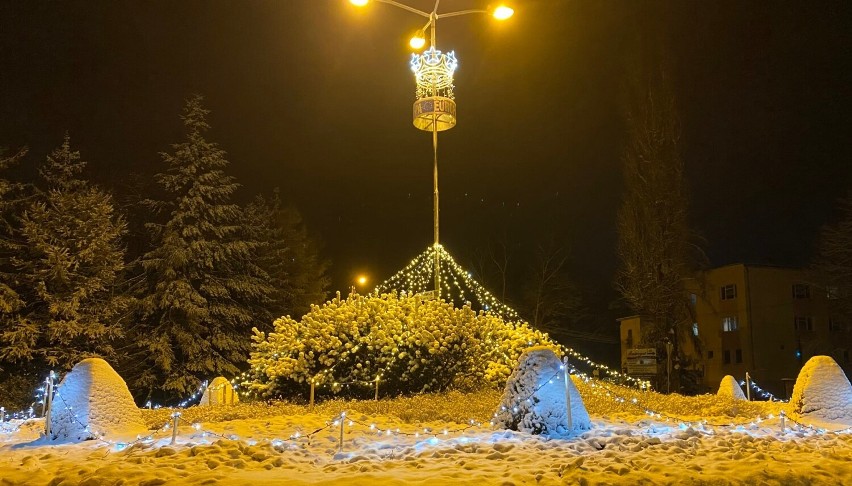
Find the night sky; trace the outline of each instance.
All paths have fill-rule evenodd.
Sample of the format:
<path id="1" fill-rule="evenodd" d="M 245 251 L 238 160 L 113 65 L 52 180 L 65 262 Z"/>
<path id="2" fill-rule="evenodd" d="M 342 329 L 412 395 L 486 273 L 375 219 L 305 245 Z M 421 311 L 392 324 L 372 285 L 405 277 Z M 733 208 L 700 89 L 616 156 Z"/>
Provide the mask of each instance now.
<path id="1" fill-rule="evenodd" d="M 438 23 L 438 48 L 455 50 L 460 62 L 456 77 L 459 126 L 440 135 L 442 242 L 463 263 L 504 234 L 520 253 L 530 253 L 536 242 L 554 238 L 571 250 L 573 278 L 589 288 L 609 288 L 615 267 L 615 215 L 621 199 L 621 157 L 625 140 L 625 80 L 629 67 L 648 50 L 666 54 L 680 111 L 684 157 L 692 196 L 691 223 L 704 239 L 711 264 L 742 262 L 802 265 L 810 258 L 818 229 L 831 219 L 835 200 L 845 194 L 852 181 L 851 111 L 852 5 L 848 2 L 516 0 L 514 18 L 501 24 L 484 15 L 445 19 Z M 432 243 L 431 137 L 410 125 L 415 82 L 408 66 L 408 37 L 424 23 L 413 14 L 374 2 L 360 10 L 343 0 L 205 1 L 3 1 L 0 11 L 0 146 L 30 146 L 32 165 L 60 143 L 65 129 L 90 165 L 91 177 L 120 196 L 134 177 L 144 179 L 164 168 L 158 153 L 183 138 L 179 112 L 190 93 L 203 93 L 212 112 L 210 137 L 228 151 L 232 172 L 243 185 L 242 201 L 277 186 L 301 210 L 310 229 L 321 236 L 333 265 L 333 289 L 345 289 L 360 271 L 383 280 Z M 443 0 L 441 11 L 483 7 L 487 1 Z M 430 0 L 407 0 L 409 4 L 429 11 Z"/>

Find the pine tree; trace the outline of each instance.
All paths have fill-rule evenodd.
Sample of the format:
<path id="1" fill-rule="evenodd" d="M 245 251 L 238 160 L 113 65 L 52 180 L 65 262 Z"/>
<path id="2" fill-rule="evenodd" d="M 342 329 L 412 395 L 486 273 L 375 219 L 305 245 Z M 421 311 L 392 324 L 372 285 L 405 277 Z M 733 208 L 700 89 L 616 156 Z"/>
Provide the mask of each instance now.
<path id="1" fill-rule="evenodd" d="M 244 236 L 243 210 L 230 199 L 240 185 L 223 171 L 229 164 L 222 149 L 205 139 L 208 111 L 202 105 L 203 97 L 195 96 L 187 100 L 182 117 L 186 133 L 186 141 L 172 145 L 173 152 L 161 154 L 168 170 L 154 177 L 168 196 L 167 200 L 147 201 L 147 205 L 165 216 L 165 223 L 149 223 L 154 247 L 141 258 L 148 288 L 141 300 L 141 324 L 134 338 L 146 359 L 141 361 L 147 368 L 137 374 L 136 383 L 150 391 L 158 389 L 171 393 L 184 393 L 195 388 L 202 379 L 218 375 L 234 376 L 248 355 L 252 327 L 257 323 L 255 310 L 267 302 L 270 289 L 263 279 L 264 273 L 254 262 L 260 244 Z"/>
<path id="2" fill-rule="evenodd" d="M 287 315 L 299 318 L 310 310 L 310 305 L 323 303 L 327 296 L 327 290 L 330 280 L 326 273 L 329 265 L 327 261 L 321 258 L 316 240 L 310 237 L 297 209 L 291 206 L 282 206 L 279 192 L 276 188 L 271 198 L 258 197 L 247 208 L 247 231 L 264 244 L 260 250 L 258 264 L 268 275 L 273 292 L 270 296 L 269 317 L 276 318 Z"/>
<path id="3" fill-rule="evenodd" d="M 51 153 L 40 172 L 46 187 L 26 208 L 21 216 L 17 236 L 21 243 L 19 251 L 9 260 L 17 275 L 14 287 L 21 299 L 21 307 L 11 316 L 0 337 L 0 355 L 4 360 L 20 363 L 21 368 L 42 369 L 46 366 L 68 368 L 84 357 L 99 356 L 109 359 L 114 357 L 113 343 L 122 333 L 122 320 L 129 306 L 129 299 L 116 291 L 125 267 L 121 239 L 125 231 L 124 219 L 116 214 L 110 196 L 79 177 L 85 165 L 78 151 L 71 151 L 70 138 L 66 135 L 63 144 Z"/>

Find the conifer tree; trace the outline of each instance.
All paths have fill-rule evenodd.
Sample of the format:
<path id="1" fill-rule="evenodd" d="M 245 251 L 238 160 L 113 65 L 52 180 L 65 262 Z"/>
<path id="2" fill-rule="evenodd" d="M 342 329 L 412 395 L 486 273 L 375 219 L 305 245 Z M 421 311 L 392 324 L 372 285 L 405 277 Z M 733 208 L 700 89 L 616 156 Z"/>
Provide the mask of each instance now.
<path id="1" fill-rule="evenodd" d="M 129 306 L 129 299 L 117 291 L 125 265 L 121 239 L 125 231 L 125 221 L 115 212 L 111 196 L 79 177 L 85 165 L 77 151 L 72 151 L 67 133 L 63 144 L 49 155 L 39 172 L 47 186 L 26 207 L 20 218 L 17 239 L 22 243 L 10 261 L 17 274 L 14 287 L 21 299 L 21 305 L 10 317 L 0 337 L 0 355 L 4 360 L 19 363 L 22 369 L 42 370 L 46 366 L 68 368 L 84 357 L 99 356 L 109 359 L 114 357 L 113 342 L 122 334 L 122 320 Z"/>
<path id="2" fill-rule="evenodd" d="M 258 263 L 268 276 L 273 292 L 270 296 L 269 317 L 276 318 L 287 315 L 299 318 L 309 311 L 312 304 L 321 304 L 325 300 L 330 280 L 326 273 L 329 265 L 319 254 L 318 242 L 310 237 L 297 209 L 291 206 L 282 206 L 279 190 L 277 188 L 269 199 L 259 196 L 247 208 L 247 231 L 264 244 L 259 253 Z M 272 324 L 270 319 L 266 327 Z"/>
<path id="3" fill-rule="evenodd" d="M 252 327 L 256 324 L 256 309 L 267 302 L 270 289 L 261 270 L 255 263 L 259 243 L 245 236 L 242 209 L 230 199 L 240 185 L 223 171 L 229 163 L 223 150 L 205 138 L 208 111 L 202 105 L 203 97 L 195 95 L 187 101 L 182 117 L 187 139 L 172 146 L 172 152 L 161 154 L 168 170 L 155 176 L 156 181 L 167 194 L 165 200 L 145 202 L 164 216 L 164 222 L 148 224 L 154 247 L 141 258 L 147 286 L 141 301 L 141 323 L 134 339 L 140 347 L 146 369 L 137 372 L 136 383 L 150 392 L 158 389 L 174 394 L 193 390 L 202 379 L 220 375 L 233 376 L 248 355 Z"/>
<path id="4" fill-rule="evenodd" d="M 22 303 L 18 294 L 14 289 L 15 272 L 10 263 L 11 257 L 20 250 L 20 245 L 15 241 L 14 224 L 16 209 L 23 202 L 19 195 L 21 184 L 6 179 L 0 178 L 0 330 L 5 329 L 8 317 L 19 309 Z M 16 164 L 26 153 L 28 149 L 24 148 L 12 156 L 5 156 L 4 151 L 0 149 L 0 171 L 4 171 Z"/>

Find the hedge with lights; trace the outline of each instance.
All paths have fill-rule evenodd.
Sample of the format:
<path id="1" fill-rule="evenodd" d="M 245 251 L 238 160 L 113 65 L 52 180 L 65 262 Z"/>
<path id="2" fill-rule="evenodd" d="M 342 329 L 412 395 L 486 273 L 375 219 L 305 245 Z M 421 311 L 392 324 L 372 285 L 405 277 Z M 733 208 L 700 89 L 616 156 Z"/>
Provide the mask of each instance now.
<path id="1" fill-rule="evenodd" d="M 251 389 L 265 397 L 298 394 L 303 395 L 313 381 L 318 393 L 329 392 L 356 396 L 371 393 L 378 378 L 383 396 L 458 388 L 503 385 L 514 367 L 522 351 L 530 346 L 556 346 L 547 335 L 532 329 L 524 322 L 507 322 L 490 313 L 475 312 L 468 306 L 458 308 L 444 301 L 426 300 L 419 296 L 399 296 L 391 294 L 364 296 L 353 294 L 344 299 L 339 296 L 321 306 L 314 306 L 299 322 L 287 316 L 274 321 L 274 331 L 267 334 L 255 329 L 250 363 L 252 367 Z"/>

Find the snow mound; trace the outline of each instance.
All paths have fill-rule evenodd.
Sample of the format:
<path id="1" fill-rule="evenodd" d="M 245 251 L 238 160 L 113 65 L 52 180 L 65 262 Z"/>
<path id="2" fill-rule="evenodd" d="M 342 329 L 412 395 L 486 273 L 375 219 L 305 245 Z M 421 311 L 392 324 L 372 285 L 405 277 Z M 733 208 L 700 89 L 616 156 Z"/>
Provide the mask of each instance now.
<path id="1" fill-rule="evenodd" d="M 794 386 L 790 403 L 792 404 L 794 413 L 812 418 L 830 421 L 839 421 L 852 426 L 852 385 L 838 364 L 830 356 L 815 356 L 810 358 L 801 370 Z"/>
<path id="2" fill-rule="evenodd" d="M 136 406 L 125 382 L 105 360 L 98 358 L 88 358 L 75 365 L 58 386 L 53 399 L 50 418 L 51 432 L 50 438 L 75 442 L 106 436 L 133 436 L 147 432 L 141 413 Z"/>
<path id="3" fill-rule="evenodd" d="M 736 379 L 732 375 L 727 375 L 721 380 L 717 395 L 717 396 L 731 398 L 735 400 L 746 400 L 747 398 Z"/>
<path id="4" fill-rule="evenodd" d="M 546 347 L 530 347 L 520 356 L 518 365 L 509 377 L 502 399 L 494 420 L 495 425 L 527 433 L 554 436 L 566 435 L 591 429 L 591 421 L 578 391 L 572 380 L 567 380 L 571 406 L 571 425 L 569 429 L 566 402 L 566 388 L 562 363 L 553 351 Z"/>
<path id="5" fill-rule="evenodd" d="M 209 385 L 204 392 L 198 405 L 233 405 L 239 402 L 237 394 L 229 380 L 223 377 L 216 377 Z"/>

